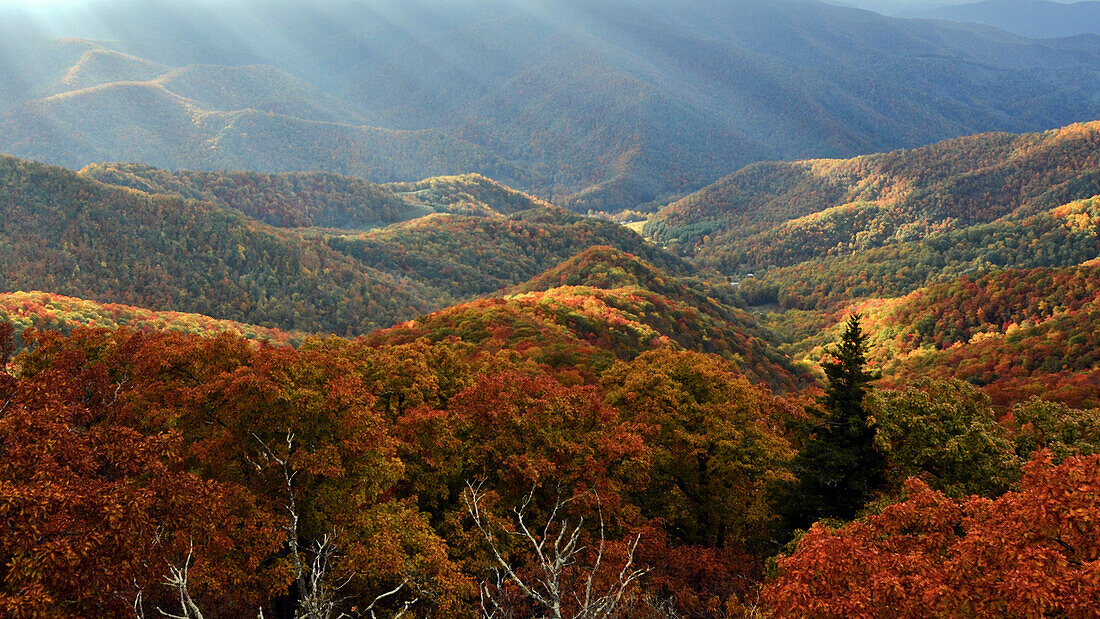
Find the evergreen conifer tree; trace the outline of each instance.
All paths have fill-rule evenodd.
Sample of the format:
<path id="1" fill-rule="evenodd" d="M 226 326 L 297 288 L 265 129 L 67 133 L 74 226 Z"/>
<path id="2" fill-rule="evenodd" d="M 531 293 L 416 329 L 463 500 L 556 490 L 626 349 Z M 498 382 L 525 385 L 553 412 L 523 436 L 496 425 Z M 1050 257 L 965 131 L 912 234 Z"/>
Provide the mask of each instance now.
<path id="1" fill-rule="evenodd" d="M 861 328 L 859 314 L 849 317 L 841 342 L 831 351 L 832 359 L 822 363 L 829 382 L 825 394 L 820 401 L 822 411 L 810 410 L 817 422 L 809 428 L 808 437 L 792 465 L 798 481 L 789 491 L 781 508 L 785 512 L 788 530 L 808 528 L 814 521 L 824 518 L 851 519 L 884 483 L 885 459 L 874 447 L 875 428 L 871 424 L 863 403 L 869 385 L 877 376 L 867 369 L 868 336 Z"/>

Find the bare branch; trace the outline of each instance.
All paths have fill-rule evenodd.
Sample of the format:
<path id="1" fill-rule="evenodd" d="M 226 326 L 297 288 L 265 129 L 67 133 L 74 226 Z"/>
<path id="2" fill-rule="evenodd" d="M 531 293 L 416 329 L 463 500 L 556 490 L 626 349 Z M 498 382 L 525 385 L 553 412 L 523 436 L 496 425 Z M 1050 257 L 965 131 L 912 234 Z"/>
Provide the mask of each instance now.
<path id="1" fill-rule="evenodd" d="M 299 525 L 299 515 L 297 510 L 294 481 L 298 474 L 297 470 L 292 468 L 290 464 L 290 455 L 294 449 L 295 434 L 288 430 L 285 436 L 286 446 L 286 457 L 280 457 L 255 433 L 251 434 L 263 449 L 260 455 L 280 466 L 283 475 L 287 500 L 285 507 L 290 517 L 289 523 L 284 528 L 288 534 L 288 541 L 292 555 L 295 574 L 295 579 L 299 593 L 299 599 L 303 601 L 309 599 L 309 588 L 302 560 L 298 533 Z"/>
<path id="2" fill-rule="evenodd" d="M 506 576 L 528 596 L 546 606 L 551 606 L 548 601 L 529 587 L 512 569 L 508 563 L 501 555 L 492 532 L 491 524 L 484 520 L 480 510 L 480 502 L 485 496 L 480 492 L 483 482 L 479 482 L 476 486 L 467 481 L 467 492 L 463 494 L 463 499 L 475 524 L 487 542 L 496 562 L 501 566 Z"/>
<path id="3" fill-rule="evenodd" d="M 182 566 L 170 565 L 169 574 L 164 584 L 176 589 L 179 596 L 183 615 L 178 615 L 167 612 L 158 607 L 157 611 L 162 615 L 171 619 L 204 619 L 201 610 L 191 597 L 188 589 L 189 571 L 193 557 L 193 539 L 189 544 L 189 550 Z"/>
<path id="4" fill-rule="evenodd" d="M 481 503 L 484 499 L 483 482 L 467 483 L 467 490 L 463 495 L 467 510 L 484 539 L 498 567 L 492 570 L 492 580 L 483 582 L 479 588 L 481 612 L 484 619 L 506 619 L 522 613 L 522 609 L 513 609 L 514 602 L 506 598 L 506 584 L 511 583 L 529 600 L 543 607 L 553 619 L 563 618 L 563 601 L 569 599 L 577 604 L 575 619 L 609 619 L 620 609 L 625 595 L 634 583 L 649 572 L 648 568 L 634 568 L 635 555 L 641 536 L 635 537 L 616 579 L 605 591 L 600 592 L 597 578 L 606 561 L 606 525 L 599 495 L 595 493 L 599 523 L 599 543 L 595 550 L 594 562 L 590 569 L 579 568 L 588 573 L 583 586 L 583 595 L 568 582 L 571 567 L 578 566 L 588 550 L 581 542 L 584 531 L 584 518 L 572 526 L 568 519 L 559 519 L 559 514 L 565 506 L 579 498 L 560 499 L 556 500 L 545 523 L 534 532 L 527 520 L 527 512 L 534 500 L 535 488 L 512 510 L 517 526 L 515 531 L 503 530 L 508 534 L 523 538 L 532 550 L 532 558 L 540 576 L 533 582 L 524 581 L 504 558 L 491 523 L 483 512 Z"/>

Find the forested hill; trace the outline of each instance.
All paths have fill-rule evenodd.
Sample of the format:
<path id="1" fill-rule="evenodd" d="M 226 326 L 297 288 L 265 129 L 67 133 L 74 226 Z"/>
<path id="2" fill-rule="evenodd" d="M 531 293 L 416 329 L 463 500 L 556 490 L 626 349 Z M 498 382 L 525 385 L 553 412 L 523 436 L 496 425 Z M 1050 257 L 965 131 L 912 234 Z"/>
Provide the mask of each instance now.
<path id="1" fill-rule="evenodd" d="M 923 20 L 905 20 L 804 0 L 533 0 L 517 3 L 492 0 L 442 4 L 426 0 L 314 3 L 280 0 L 192 1 L 96 0 L 37 22 L 24 10 L 0 7 L 0 151 L 77 168 L 99 161 L 133 161 L 174 169 L 335 172 L 379 182 L 478 172 L 579 211 L 629 209 L 688 193 L 749 162 L 772 159 L 843 156 L 919 145 L 983 130 L 1034 131 L 1100 116 L 1100 42 L 1094 38 L 1035 41 L 982 26 Z"/>
<path id="2" fill-rule="evenodd" d="M 967 276 L 923 289 L 905 297 L 867 310 L 878 334 L 880 354 L 889 359 L 888 370 L 895 385 L 918 376 L 956 377 L 984 387 L 997 404 L 1006 405 L 1037 396 L 1085 408 L 1100 407 L 1100 263 L 1094 260 L 1081 266 L 998 271 L 979 276 Z"/>
<path id="3" fill-rule="evenodd" d="M 794 358 L 819 363 L 827 347 L 843 330 L 843 321 L 850 312 L 860 312 L 869 337 L 872 363 L 884 372 L 883 385 L 903 386 L 921 378 L 961 379 L 982 388 L 996 405 L 1007 408 L 1032 396 L 1085 408 L 1100 406 L 1100 285 L 1100 262 L 1094 259 L 1079 266 L 992 270 L 983 274 L 965 275 L 915 290 L 905 296 L 856 301 L 830 312 L 793 311 L 770 313 L 764 321 L 778 337 L 788 341 L 782 348 Z"/>
<path id="4" fill-rule="evenodd" d="M 684 275 L 694 272 L 694 267 L 645 242 L 641 237 L 619 225 L 599 219 L 586 218 L 555 208 L 537 208 L 505 217 L 492 218 L 439 214 L 364 233 L 354 233 L 328 237 L 328 244 L 340 252 L 392 274 L 422 281 L 445 297 L 443 305 L 486 294 L 523 282 L 594 245 L 609 245 L 650 260 L 674 275 Z"/>
<path id="5" fill-rule="evenodd" d="M 231 321 L 214 319 L 204 315 L 173 311 L 154 311 L 129 305 L 97 303 L 89 300 L 36 291 L 0 293 L 0 322 L 13 326 L 14 343 L 18 349 L 25 345 L 22 335 L 29 327 L 41 331 L 54 331 L 67 334 L 81 327 L 116 329 L 121 328 L 134 331 L 150 333 L 172 332 L 201 335 L 211 337 L 227 332 L 252 340 L 281 345 L 298 345 L 308 336 L 300 332 L 289 332 Z"/>
<path id="6" fill-rule="evenodd" d="M 232 209 L 276 227 L 319 227 L 353 229 L 370 229 L 416 218 L 436 212 L 467 214 L 485 216 L 504 215 L 548 205 L 544 202 L 477 174 L 429 178 L 416 182 L 381 185 L 353 177 L 327 173 L 287 173 L 166 171 L 141 164 L 91 164 L 80 171 L 81 175 L 109 184 L 132 188 L 149 193 L 165 194 L 214 203 Z"/>
<path id="7" fill-rule="evenodd" d="M 792 359 L 818 365 L 852 313 L 863 313 L 874 364 L 884 371 L 888 384 L 902 385 L 922 377 L 957 378 L 981 387 L 996 405 L 1007 407 L 1033 395 L 1079 407 L 1100 405 L 1100 362 L 1094 353 L 1100 321 L 1095 305 L 1096 258 L 1100 255 L 1100 122 L 1089 122 L 1038 134 L 983 134 L 919 148 L 848 159 L 754 164 L 660 211 L 645 229 L 672 250 L 722 270 L 730 280 L 728 289 L 742 307 L 753 307 Z"/>
<path id="8" fill-rule="evenodd" d="M 773 337 L 749 314 L 717 299 L 727 295 L 703 282 L 678 278 L 631 254 L 607 246 L 589 249 L 503 296 L 461 304 L 373 334 L 366 339 L 375 347 L 412 343 L 424 337 L 433 342 L 458 342 L 485 357 L 497 354 L 517 356 L 562 376 L 564 380 L 587 380 L 612 366 L 616 360 L 630 360 L 645 352 L 660 349 L 688 350 L 716 354 L 732 361 L 748 378 L 784 391 L 806 386 L 808 378 L 793 368 L 789 359 L 777 351 Z"/>
<path id="9" fill-rule="evenodd" d="M 927 147 L 843 160 L 820 160 L 752 165 L 662 210 L 646 227 L 647 233 L 671 247 L 738 278 L 753 274 L 740 283 L 743 295 L 751 303 L 779 302 L 784 308 L 824 308 L 861 297 L 897 296 L 944 277 L 1001 267 L 1073 266 L 1098 255 L 1094 197 L 1100 192 L 1100 122 L 1090 122 L 1038 134 L 988 134 L 953 140 Z"/>
<path id="10" fill-rule="evenodd" d="M 180 311 L 288 330 L 358 335 L 521 283 L 595 246 L 609 246 L 644 258 L 670 277 L 692 276 L 695 267 L 645 242 L 640 236 L 614 223 L 574 215 L 480 176 L 445 177 L 383 187 L 351 178 L 320 174 L 281 175 L 168 172 L 135 165 L 94 166 L 81 173 L 7 157 L 0 159 L 0 186 L 6 201 L 0 228 L 0 291 L 39 290 L 106 303 L 120 303 L 161 311 Z M 335 228 L 340 223 L 364 227 L 385 218 L 407 220 L 372 230 Z M 158 192 L 154 193 L 98 182 L 93 177 Z M 289 227 L 275 228 L 253 216 Z"/>
<path id="11" fill-rule="evenodd" d="M 386 225 L 431 213 L 431 208 L 411 204 L 381 186 L 355 178 L 323 173 L 265 174 L 250 172 L 172 172 L 140 164 L 120 164 L 92 164 L 81 170 L 80 174 L 104 183 L 126 187 L 149 193 L 176 195 L 184 198 L 214 203 L 235 210 L 273 226 L 286 228 L 319 226 L 338 228 L 369 228 Z"/>
<path id="12" fill-rule="evenodd" d="M 0 225 L 0 271 L 3 290 L 45 290 L 53 293 L 164 310 L 178 310 L 290 329 L 361 332 L 431 309 L 430 294 L 415 282 L 401 281 L 335 252 L 318 239 L 308 239 L 295 232 L 268 227 L 238 213 L 215 205 L 104 185 L 66 170 L 6 157 L 0 160 L 0 183 L 6 203 Z"/>

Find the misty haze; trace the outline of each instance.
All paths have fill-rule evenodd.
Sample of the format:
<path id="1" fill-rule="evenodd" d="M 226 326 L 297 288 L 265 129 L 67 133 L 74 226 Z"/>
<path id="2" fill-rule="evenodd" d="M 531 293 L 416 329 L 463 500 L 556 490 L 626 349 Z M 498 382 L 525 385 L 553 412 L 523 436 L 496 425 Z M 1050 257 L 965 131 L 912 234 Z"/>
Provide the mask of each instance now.
<path id="1" fill-rule="evenodd" d="M 1100 90 L 1100 2 L 857 0 L 27 0 L 0 5 L 0 617 L 363 618 L 1092 617 L 1100 594 Z"/>

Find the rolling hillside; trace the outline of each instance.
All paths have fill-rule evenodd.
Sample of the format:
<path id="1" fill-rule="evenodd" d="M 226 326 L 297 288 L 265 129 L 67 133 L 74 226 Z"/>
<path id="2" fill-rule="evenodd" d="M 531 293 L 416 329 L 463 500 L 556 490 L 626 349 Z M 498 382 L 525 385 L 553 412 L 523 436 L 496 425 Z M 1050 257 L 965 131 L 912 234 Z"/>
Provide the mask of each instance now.
<path id="1" fill-rule="evenodd" d="M 849 312 L 861 312 L 870 340 L 872 363 L 884 372 L 883 386 L 902 387 L 920 378 L 961 379 L 982 388 L 998 407 L 1006 408 L 1035 396 L 1081 408 L 1100 407 L 1100 341 L 1100 311 L 1097 282 L 1100 266 L 1094 260 L 1073 267 L 993 270 L 983 275 L 967 275 L 918 289 L 902 297 L 864 300 L 828 313 L 797 311 L 769 314 L 765 322 L 780 337 L 789 340 L 781 348 L 795 358 L 818 362 L 843 328 L 843 320 Z"/>
<path id="2" fill-rule="evenodd" d="M 889 17 L 809 0 L 82 0 L 50 2 L 0 2 L 0 147 L 43 162 L 0 153 L 0 617 L 185 617 L 786 617 L 951 616 L 1092 617 L 1100 595 L 1100 114 L 1100 37 L 1030 40 L 983 25 Z"/>
<path id="3" fill-rule="evenodd" d="M 429 309 L 428 293 L 414 283 L 398 281 L 291 231 L 275 229 L 219 206 L 104 185 L 62 169 L 5 157 L 0 160 L 0 182 L 6 202 L 4 218 L 0 222 L 0 273 L 3 290 L 42 290 L 104 302 L 122 303 L 157 310 L 178 310 L 287 329 L 361 332 Z"/>
<path id="4" fill-rule="evenodd" d="M 1032 38 L 1052 38 L 1091 34 L 1100 36 L 1100 3 L 1093 0 L 1070 2 L 1055 2 L 1047 0 L 987 0 L 980 2 L 898 12 L 898 16 L 985 24 L 1009 32 Z"/>
<path id="5" fill-rule="evenodd" d="M 91 166 L 79 174 L 60 168 L 7 157 L 0 159 L 0 191 L 6 201 L 0 231 L 0 291 L 39 290 L 106 303 L 118 303 L 162 311 L 177 311 L 289 330 L 357 335 L 521 283 L 594 246 L 610 246 L 645 258 L 673 276 L 686 276 L 694 269 L 617 224 L 569 213 L 481 176 L 442 177 L 388 187 L 332 174 L 287 174 L 171 172 L 130 164 Z"/>
<path id="6" fill-rule="evenodd" d="M 305 338 L 305 334 L 298 332 L 289 333 L 281 330 L 216 319 L 201 315 L 174 311 L 157 312 L 143 308 L 118 304 L 104 304 L 77 298 L 33 291 L 0 293 L 0 322 L 13 325 L 17 346 L 22 343 L 22 333 L 29 328 L 69 333 L 80 327 L 117 329 L 122 328 L 140 332 L 171 332 L 213 336 L 226 331 L 251 340 L 281 345 L 299 345 Z"/>
<path id="7" fill-rule="evenodd" d="M 449 177 L 384 187 L 345 177 L 316 174 L 283 175 L 170 172 L 137 165 L 92 166 L 81 173 L 11 158 L 0 159 L 0 185 L 8 201 L 0 228 L 0 290 L 15 291 L 0 298 L 6 321 L 67 331 L 81 325 L 208 333 L 226 330 L 283 343 L 302 339 L 285 331 L 362 335 L 396 324 L 400 326 L 369 338 L 392 343 L 454 336 L 471 345 L 525 351 L 533 362 L 591 373 L 658 347 L 718 354 L 737 363 L 752 380 L 792 390 L 803 380 L 752 316 L 734 307 L 734 292 L 700 278 L 697 268 L 650 244 L 623 226 L 566 212 L 482 177 Z M 355 216 L 363 224 L 383 211 L 414 218 L 365 232 L 326 225 Z M 283 227 L 267 225 L 251 216 L 280 220 Z M 481 213 L 477 215 L 437 212 L 433 209 Z"/>
<path id="8" fill-rule="evenodd" d="M 739 279 L 742 293 L 750 303 L 780 303 L 784 308 L 820 309 L 862 297 L 901 295 L 943 277 L 1000 267 L 1071 266 L 1095 257 L 1098 249 L 1094 225 L 1095 197 L 1100 191 L 1100 123 L 1092 122 L 1030 135 L 987 134 L 945 142 L 928 147 L 844 160 L 822 160 L 752 165 L 661 211 L 646 227 L 647 234 Z"/>
<path id="9" fill-rule="evenodd" d="M 506 217 L 489 218 L 443 214 L 433 215 L 369 232 L 331 236 L 327 240 L 328 245 L 338 251 L 395 276 L 414 279 L 443 294 L 448 304 L 499 290 L 525 281 L 592 246 L 610 245 L 650 260 L 679 276 L 691 271 L 690 265 L 646 243 L 641 237 L 618 225 L 606 221 L 581 217 L 554 207 L 533 209 Z"/>
<path id="10" fill-rule="evenodd" d="M 1100 404 L 1100 362 L 1096 359 L 1093 333 L 1100 332 L 1095 309 L 1095 261 L 1100 252 L 1100 123 L 1090 122 L 1038 134 L 982 134 L 919 148 L 848 159 L 754 164 L 662 210 L 644 227 L 647 233 L 674 250 L 727 273 L 740 304 L 756 308 L 792 359 L 820 363 L 827 345 L 839 338 L 849 313 L 863 313 L 874 364 L 885 372 L 885 384 L 901 386 L 920 377 L 958 378 L 980 386 L 1003 408 L 1033 395 L 1089 408 Z"/>
<path id="11" fill-rule="evenodd" d="M 106 184 L 126 187 L 148 193 L 175 195 L 183 198 L 214 203 L 277 227 L 294 228 L 315 226 L 353 229 L 378 227 L 432 213 L 431 207 L 410 203 L 384 187 L 355 178 L 323 173 L 265 174 L 250 172 L 223 173 L 182 171 L 172 172 L 139 164 L 92 164 L 81 170 L 81 175 Z"/>
<path id="12" fill-rule="evenodd" d="M 431 341 L 454 341 L 472 347 L 471 355 L 518 354 L 534 363 L 571 375 L 592 376 L 609 368 L 617 360 L 630 360 L 649 350 L 671 348 L 716 354 L 736 362 L 739 370 L 754 381 L 788 391 L 805 385 L 804 379 L 775 348 L 771 337 L 750 315 L 708 296 L 706 285 L 695 282 L 693 287 L 637 257 L 610 247 L 593 247 L 502 296 L 457 305 L 371 335 L 366 340 L 373 346 L 392 346 L 427 338 Z"/>
<path id="13" fill-rule="evenodd" d="M 752 0 L 692 2 L 537 0 L 517 4 L 490 0 L 462 3 L 391 2 L 322 4 L 249 0 L 187 3 L 102 0 L 41 22 L 6 8 L 7 41 L 0 48 L 0 151 L 76 168 L 102 161 L 132 161 L 172 169 L 335 172 L 375 181 L 415 181 L 429 176 L 481 173 L 580 212 L 646 208 L 692 191 L 754 160 L 838 157 L 919 145 L 982 131 L 1034 131 L 1097 118 L 1100 107 L 1100 42 L 1092 38 L 1034 41 L 982 26 L 923 20 L 904 20 L 803 0 Z M 111 43 L 48 39 L 42 31 L 105 40 Z M 116 23 L 111 31 L 96 28 L 102 22 Z"/>

